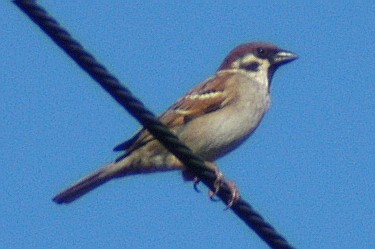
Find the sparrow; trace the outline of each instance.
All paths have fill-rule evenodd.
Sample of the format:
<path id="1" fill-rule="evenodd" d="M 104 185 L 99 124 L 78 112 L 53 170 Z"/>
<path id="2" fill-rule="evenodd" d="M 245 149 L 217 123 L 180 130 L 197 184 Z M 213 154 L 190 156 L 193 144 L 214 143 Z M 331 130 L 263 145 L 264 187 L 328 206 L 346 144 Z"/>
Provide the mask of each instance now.
<path id="1" fill-rule="evenodd" d="M 245 141 L 255 130 L 259 125 L 270 104 L 270 87 L 272 78 L 276 70 L 281 66 L 298 58 L 296 54 L 280 48 L 270 43 L 258 42 L 252 42 L 240 45 L 233 49 L 224 60 L 214 75 L 201 83 L 181 98 L 165 112 L 159 116 L 159 120 L 178 136 L 181 141 L 191 148 L 194 153 L 202 158 L 208 166 L 218 170 L 214 161 L 235 149 Z M 112 179 L 138 174 L 177 170 L 187 171 L 185 166 L 145 129 L 141 130 L 128 140 L 115 147 L 114 150 L 124 152 L 120 157 L 79 181 L 57 195 L 52 199 L 57 203 L 69 203 Z"/>

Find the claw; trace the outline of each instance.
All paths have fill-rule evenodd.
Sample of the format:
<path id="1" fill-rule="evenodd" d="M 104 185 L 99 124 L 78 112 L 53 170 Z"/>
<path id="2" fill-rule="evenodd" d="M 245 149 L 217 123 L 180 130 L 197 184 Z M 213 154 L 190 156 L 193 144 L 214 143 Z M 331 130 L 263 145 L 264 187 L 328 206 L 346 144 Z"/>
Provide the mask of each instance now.
<path id="1" fill-rule="evenodd" d="M 233 181 L 226 181 L 226 183 L 228 186 L 230 190 L 231 194 L 231 198 L 228 203 L 225 209 L 223 210 L 227 210 L 233 206 L 240 198 L 240 194 L 237 187 Z"/>
<path id="2" fill-rule="evenodd" d="M 194 177 L 193 180 L 193 186 L 195 191 L 199 193 L 201 192 L 198 187 L 199 183 L 200 183 L 200 179 L 198 177 Z"/>
<path id="3" fill-rule="evenodd" d="M 225 179 L 223 174 L 215 164 L 211 162 L 206 162 L 206 164 L 214 173 L 216 177 L 214 183 L 214 190 L 210 190 L 208 195 L 209 197 L 212 201 L 217 201 L 219 200 L 214 197 L 219 193 L 220 189 L 224 182 L 228 187 L 231 195 L 231 197 L 228 202 L 226 208 L 223 210 L 226 210 L 230 208 L 240 199 L 240 195 L 237 187 L 234 182 L 225 180 Z M 198 184 L 200 183 L 200 179 L 199 178 L 195 176 L 187 170 L 186 170 L 182 172 L 184 180 L 189 181 L 193 181 L 193 186 L 195 191 L 197 192 L 201 192 L 198 188 Z"/>
<path id="4" fill-rule="evenodd" d="M 209 198 L 213 201 L 217 201 L 217 200 L 213 198 L 216 196 L 219 191 L 221 186 L 224 181 L 224 176 L 222 172 L 217 168 L 219 167 L 214 167 L 214 170 L 216 177 L 214 184 L 214 191 L 210 190 L 209 193 Z"/>
<path id="5" fill-rule="evenodd" d="M 193 175 L 190 171 L 186 170 L 184 170 L 183 172 L 182 170 L 182 175 L 184 180 L 187 181 L 193 181 L 193 186 L 195 191 L 197 192 L 201 192 L 198 188 L 198 184 L 200 183 L 200 179 L 196 176 Z"/>

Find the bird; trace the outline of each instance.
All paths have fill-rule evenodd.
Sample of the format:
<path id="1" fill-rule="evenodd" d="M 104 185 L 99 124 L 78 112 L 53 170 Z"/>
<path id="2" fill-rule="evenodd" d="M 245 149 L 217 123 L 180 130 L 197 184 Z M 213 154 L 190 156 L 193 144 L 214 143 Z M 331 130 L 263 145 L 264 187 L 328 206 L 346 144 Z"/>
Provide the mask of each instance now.
<path id="1" fill-rule="evenodd" d="M 275 72 L 279 67 L 295 60 L 299 57 L 294 53 L 280 48 L 273 44 L 265 42 L 249 42 L 237 46 L 227 55 L 215 74 L 193 88 L 162 114 L 158 118 L 164 124 L 184 143 L 198 156 L 202 158 L 209 166 L 220 172 L 214 162 L 219 158 L 231 152 L 247 140 L 259 125 L 270 105 L 270 91 L 271 81 Z M 123 152 L 117 159 L 80 180 L 54 197 L 53 201 L 59 204 L 67 204 L 72 202 L 96 188 L 113 179 L 132 175 L 175 170 L 180 170 L 184 173 L 188 172 L 187 168 L 156 139 L 143 127 L 131 138 L 115 147 L 114 150 Z"/>

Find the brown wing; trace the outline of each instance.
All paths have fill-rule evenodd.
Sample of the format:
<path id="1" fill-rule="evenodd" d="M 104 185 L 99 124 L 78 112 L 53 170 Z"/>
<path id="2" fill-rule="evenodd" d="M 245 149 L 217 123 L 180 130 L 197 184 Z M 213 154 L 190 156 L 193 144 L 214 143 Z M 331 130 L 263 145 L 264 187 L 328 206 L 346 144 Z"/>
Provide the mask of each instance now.
<path id="1" fill-rule="evenodd" d="M 158 118 L 161 122 L 169 127 L 172 131 L 191 121 L 195 118 L 208 113 L 213 112 L 225 106 L 233 99 L 226 86 L 223 81 L 227 82 L 228 77 L 230 77 L 230 74 L 218 74 L 214 77 L 210 78 L 195 88 L 180 99 L 164 113 Z M 154 139 L 152 135 L 145 129 L 141 129 L 134 137 L 123 143 L 115 147 L 115 151 L 126 150 L 127 154 L 133 151 Z"/>

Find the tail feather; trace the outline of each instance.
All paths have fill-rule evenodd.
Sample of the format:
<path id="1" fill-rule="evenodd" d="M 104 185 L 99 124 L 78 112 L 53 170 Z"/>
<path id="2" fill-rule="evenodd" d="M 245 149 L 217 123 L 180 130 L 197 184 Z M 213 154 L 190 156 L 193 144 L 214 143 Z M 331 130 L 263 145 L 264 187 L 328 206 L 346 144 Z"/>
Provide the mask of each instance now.
<path id="1" fill-rule="evenodd" d="M 113 178 L 114 168 L 116 168 L 116 164 L 109 164 L 90 175 L 82 179 L 68 188 L 57 195 L 53 199 L 53 201 L 59 204 L 66 203 L 66 204 L 70 203 L 94 189 L 100 186 Z"/>

